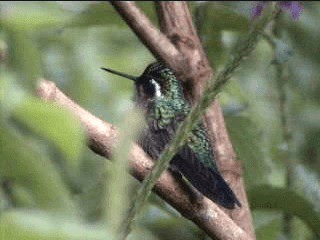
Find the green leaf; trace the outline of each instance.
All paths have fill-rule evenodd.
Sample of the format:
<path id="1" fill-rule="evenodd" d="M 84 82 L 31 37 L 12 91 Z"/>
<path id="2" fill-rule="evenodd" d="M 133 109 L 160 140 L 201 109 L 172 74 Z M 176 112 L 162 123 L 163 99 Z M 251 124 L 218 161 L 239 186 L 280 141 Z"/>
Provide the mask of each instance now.
<path id="1" fill-rule="evenodd" d="M 248 31 L 250 22 L 248 20 L 244 15 L 242 15 L 228 7 L 222 5 L 218 3 L 206 2 L 197 7 L 203 9 L 203 16 L 204 20 L 201 27 L 201 37 L 210 62 L 216 66 L 218 66 L 227 60 L 228 56 L 227 50 L 228 50 L 226 38 L 230 42 L 230 37 L 225 38 L 225 34 L 228 30 L 228 32 L 239 33 L 245 33 Z"/>
<path id="2" fill-rule="evenodd" d="M 10 73 L 3 71 L 1 71 L 0 76 L 0 120 L 3 120 L 8 118 L 11 116 L 11 112 L 19 105 L 22 103 L 26 95 L 22 88 L 17 85 L 14 78 Z"/>
<path id="3" fill-rule="evenodd" d="M 116 25 L 120 27 L 125 27 L 127 26 L 125 22 L 111 4 L 107 2 L 101 2 L 99 3 L 94 3 L 90 4 L 87 8 L 66 22 L 65 27 L 84 27 L 99 26 Z M 156 17 L 154 11 L 153 3 L 147 2 L 139 3 L 137 2 L 138 7 L 140 8 L 142 12 L 148 16 L 153 22 L 156 22 Z"/>
<path id="4" fill-rule="evenodd" d="M 68 20 L 64 26 L 64 27 L 68 28 L 69 27 L 80 27 L 101 26 L 105 26 L 108 24 L 115 24 L 119 26 L 125 27 L 126 25 L 125 23 L 110 3 L 102 2 L 100 3 L 90 4 L 86 9 L 81 12 L 77 14 L 69 20 Z"/>
<path id="5" fill-rule="evenodd" d="M 107 198 L 106 206 L 107 214 L 106 214 L 110 227 L 111 227 L 110 232 L 116 234 L 116 230 L 120 228 L 125 218 L 125 217 L 129 203 L 128 193 L 129 185 L 129 175 L 127 174 L 128 166 L 128 161 L 127 161 L 132 144 L 138 135 L 141 131 L 144 124 L 140 124 L 144 122 L 142 112 L 140 112 L 136 110 L 132 110 L 123 117 L 123 120 L 120 126 L 120 138 L 116 148 L 113 153 L 113 163 L 109 170 L 112 170 L 109 172 Z"/>
<path id="6" fill-rule="evenodd" d="M 57 148 L 61 151 L 72 166 L 76 166 L 78 163 L 79 156 L 83 147 L 84 137 L 85 136 L 80 124 L 68 111 L 52 103 L 45 103 L 35 98 L 27 97 L 24 102 L 15 109 L 14 116 L 20 121 L 29 127 L 30 129 L 43 136 L 54 143 Z"/>
<path id="7" fill-rule="evenodd" d="M 28 187 L 28 186 L 20 184 L 16 181 L 11 181 L 10 179 L 8 180 L 9 184 L 10 195 L 9 195 L 13 202 L 14 206 L 18 206 L 22 208 L 31 208 L 38 207 L 37 204 L 37 199 L 35 199 L 32 193 Z"/>
<path id="8" fill-rule="evenodd" d="M 245 172 L 246 176 L 246 181 L 249 186 L 266 183 L 268 174 L 270 170 L 265 159 L 262 149 L 263 149 L 261 135 L 257 126 L 250 117 L 242 116 L 227 116 L 225 118 L 228 131 L 230 137 L 236 152 L 238 156 L 244 163 Z"/>
<path id="9" fill-rule="evenodd" d="M 0 218 L 2 214 L 7 208 L 11 207 L 10 206 L 10 202 L 6 194 L 3 190 L 4 189 L 0 188 L 0 200 L 1 198 L 0 205 Z M 2 182 L 1 183 L 2 185 Z"/>
<path id="10" fill-rule="evenodd" d="M 249 19 L 228 7 L 212 3 L 207 5 L 207 9 L 208 15 L 207 22 L 214 30 L 218 30 L 239 31 L 244 32 L 248 31 L 250 22 Z"/>
<path id="11" fill-rule="evenodd" d="M 23 138 L 8 124 L 2 124 L 0 127 L 1 134 L 0 135 L 0 174 L 4 179 L 8 179 L 14 183 L 24 187 L 30 192 L 31 192 L 36 206 L 42 209 L 56 210 L 65 212 L 74 213 L 74 207 L 69 196 L 69 194 L 54 166 L 45 155 L 36 148 L 34 142 Z"/>
<path id="12" fill-rule="evenodd" d="M 303 197 L 292 191 L 286 188 L 274 187 L 267 185 L 261 185 L 248 190 L 248 196 L 251 208 L 257 210 L 269 209 L 270 210 L 280 210 L 298 217 L 317 235 L 320 236 L 320 214 L 315 209 L 313 205 L 307 200 Z"/>
<path id="13" fill-rule="evenodd" d="M 38 28 L 44 28 L 60 26 L 64 22 L 70 17 L 66 12 L 59 8 L 57 4 L 48 2 L 31 2 L 27 3 L 23 2 L 8 2 L 6 3 L 2 3 L 1 7 L 3 11 L 1 11 L 1 16 L 0 20 L 4 27 L 11 29 L 27 31 L 34 30 Z"/>
<path id="14" fill-rule="evenodd" d="M 10 49 L 10 53 L 9 64 L 11 68 L 17 72 L 14 73 L 19 76 L 21 80 L 20 84 L 24 87 L 30 90 L 33 90 L 35 85 L 36 79 L 43 75 L 42 74 L 41 52 L 36 38 L 36 35 L 29 31 L 22 29 L 9 28 L 6 32 L 8 38 L 8 42 L 10 42 L 10 46 L 15 46 Z"/>
<path id="15" fill-rule="evenodd" d="M 251 214 L 253 214 L 255 230 L 257 238 L 257 239 L 261 240 L 265 240 L 276 239 L 279 235 L 280 230 L 281 232 L 282 215 L 281 213 L 273 212 L 260 211 L 256 211 Z"/>
<path id="16" fill-rule="evenodd" d="M 315 171 L 301 164 L 297 165 L 294 170 L 295 185 L 299 190 L 305 197 L 307 199 L 315 206 L 316 211 L 320 212 L 320 185 L 319 178 Z"/>
<path id="17" fill-rule="evenodd" d="M 281 230 L 279 226 L 280 219 L 272 221 L 268 224 L 267 224 L 260 228 L 256 231 L 257 239 L 262 240 L 278 239 L 277 238 Z"/>
<path id="18" fill-rule="evenodd" d="M 109 233 L 102 226 L 96 225 L 87 225 L 73 218 L 66 218 L 65 216 L 51 215 L 50 214 L 38 211 L 15 211 L 11 212 L 8 212 L 2 215 L 0 219 L 1 239 L 14 240 L 44 240 L 42 239 L 51 240 L 92 240 L 98 240 L 113 239 Z"/>

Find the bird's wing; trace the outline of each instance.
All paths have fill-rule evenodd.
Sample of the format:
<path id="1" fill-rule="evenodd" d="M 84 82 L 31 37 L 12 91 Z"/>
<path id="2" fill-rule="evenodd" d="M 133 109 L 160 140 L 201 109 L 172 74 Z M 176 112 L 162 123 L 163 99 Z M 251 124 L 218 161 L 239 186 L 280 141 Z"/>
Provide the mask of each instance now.
<path id="1" fill-rule="evenodd" d="M 241 206 L 235 195 L 218 171 L 218 170 L 213 160 L 214 158 L 211 146 L 205 130 L 201 122 L 193 130 L 189 137 L 186 145 L 180 149 L 180 150 L 172 160 L 171 164 L 182 173 L 185 177 L 197 190 L 210 199 L 226 208 L 232 209 L 236 205 Z M 175 113 L 174 117 L 174 121 L 171 113 L 166 112 L 166 118 L 164 118 L 163 112 L 159 111 L 155 116 L 157 118 L 150 118 L 148 122 L 148 127 L 140 138 L 139 143 L 142 147 L 153 159 L 157 159 L 175 134 L 178 126 L 184 119 L 187 113 Z"/>
<path id="2" fill-rule="evenodd" d="M 200 154 L 195 152 L 192 148 L 187 145 L 185 145 L 172 160 L 171 164 L 173 164 L 197 190 L 210 199 L 226 208 L 231 209 L 235 207 L 235 205 L 242 206 L 231 189 L 222 177 L 217 168 L 208 163 L 208 161 L 212 161 L 212 159 L 200 160 L 203 156 Z"/>

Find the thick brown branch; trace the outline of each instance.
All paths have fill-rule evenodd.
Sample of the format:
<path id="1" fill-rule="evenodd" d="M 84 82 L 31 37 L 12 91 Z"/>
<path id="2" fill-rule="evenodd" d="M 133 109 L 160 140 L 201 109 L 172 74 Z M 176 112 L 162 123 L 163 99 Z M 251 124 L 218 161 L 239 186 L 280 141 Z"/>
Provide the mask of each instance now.
<path id="1" fill-rule="evenodd" d="M 212 136 L 214 140 L 215 144 L 214 152 L 217 157 L 217 163 L 221 172 L 226 180 L 230 185 L 240 200 L 242 206 L 240 209 L 236 209 L 232 211 L 228 211 L 229 216 L 243 229 L 253 238 L 255 238 L 255 234 L 252 219 L 250 208 L 246 194 L 241 164 L 237 159 L 225 125 L 223 114 L 218 100 L 216 100 L 207 112 L 206 117 L 208 126 L 212 131 Z"/>
<path id="2" fill-rule="evenodd" d="M 208 80 L 212 78 L 213 73 L 205 53 L 203 49 L 186 2 L 168 1 L 161 1 L 156 3 L 156 8 L 159 20 L 161 31 L 167 35 L 178 49 L 183 55 L 189 70 L 181 73 L 181 79 L 188 82 L 192 87 L 194 101 L 199 100 Z M 255 238 L 254 228 L 253 227 L 251 214 L 247 199 L 242 176 L 241 165 L 236 160 L 236 156 L 229 138 L 220 106 L 217 99 L 208 110 L 205 119 L 207 127 L 210 131 L 211 138 L 214 145 L 214 149 L 217 163 L 224 177 L 235 192 L 242 204 L 242 208 L 227 212 L 233 220 L 250 235 Z"/>
<path id="3" fill-rule="evenodd" d="M 186 66 L 184 67 L 183 72 L 179 74 L 182 80 L 191 84 L 192 90 L 193 100 L 199 100 L 204 87 L 207 80 L 211 78 L 213 74 L 197 33 L 193 23 L 191 15 L 186 2 L 182 1 L 160 1 L 155 3 L 161 30 L 171 41 L 177 48 L 184 57 Z"/>
<path id="4" fill-rule="evenodd" d="M 181 61 L 183 61 L 182 56 L 176 48 L 164 34 L 160 32 L 137 6 L 134 2 L 126 1 L 112 1 L 111 3 L 121 16 L 135 33 L 144 44 L 157 59 L 161 60 L 171 66 L 175 69 L 179 69 L 181 65 Z"/>
<path id="5" fill-rule="evenodd" d="M 205 198 L 199 203 L 195 204 L 190 201 L 190 188 L 182 181 L 177 181 L 169 171 L 165 171 L 162 175 L 155 186 L 154 191 L 162 198 L 178 211 L 185 217 L 191 220 L 207 233 L 210 237 L 222 240 L 250 240 L 251 238 L 226 215 L 216 204 Z M 82 124 L 87 132 L 88 140 L 88 145 L 92 151 L 107 158 L 111 157 L 112 150 L 118 139 L 118 132 L 114 126 L 101 120 L 79 106 L 71 100 L 59 90 L 53 82 L 42 80 L 39 85 L 37 91 L 37 95 L 46 101 L 54 102 L 70 111 Z M 153 166 L 153 162 L 144 152 L 140 147 L 134 145 L 129 155 L 129 165 L 131 173 L 134 177 L 141 181 L 149 173 Z"/>

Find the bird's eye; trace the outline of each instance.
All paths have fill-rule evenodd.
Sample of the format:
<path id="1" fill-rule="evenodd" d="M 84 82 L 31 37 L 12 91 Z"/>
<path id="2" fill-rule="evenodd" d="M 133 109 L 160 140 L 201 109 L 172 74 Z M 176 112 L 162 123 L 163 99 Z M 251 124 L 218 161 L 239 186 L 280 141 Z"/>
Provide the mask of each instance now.
<path id="1" fill-rule="evenodd" d="M 155 94 L 155 86 L 149 81 L 147 82 L 145 82 L 142 86 L 142 90 L 144 95 L 148 96 L 150 98 L 154 96 Z"/>

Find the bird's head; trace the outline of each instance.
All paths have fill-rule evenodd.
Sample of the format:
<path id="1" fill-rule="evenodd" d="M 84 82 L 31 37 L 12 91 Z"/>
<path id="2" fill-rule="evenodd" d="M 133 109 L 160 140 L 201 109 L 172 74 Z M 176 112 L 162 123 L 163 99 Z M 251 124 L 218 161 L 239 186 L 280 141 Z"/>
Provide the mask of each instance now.
<path id="1" fill-rule="evenodd" d="M 134 81 L 136 88 L 137 101 L 142 102 L 155 101 L 161 99 L 172 99 L 183 96 L 181 83 L 177 80 L 173 72 L 170 68 L 159 62 L 155 62 L 147 66 L 144 72 L 138 77 L 133 76 L 123 73 L 107 68 L 101 68 L 104 70 L 109 72 L 123 77 Z"/>

